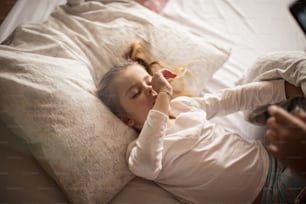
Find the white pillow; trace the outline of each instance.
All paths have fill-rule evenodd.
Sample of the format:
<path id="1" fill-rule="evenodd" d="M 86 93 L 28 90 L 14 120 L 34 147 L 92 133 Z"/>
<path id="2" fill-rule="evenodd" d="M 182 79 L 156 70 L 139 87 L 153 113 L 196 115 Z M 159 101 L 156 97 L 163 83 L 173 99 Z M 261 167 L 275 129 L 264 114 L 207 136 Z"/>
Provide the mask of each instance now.
<path id="1" fill-rule="evenodd" d="M 0 74 L 0 90 L 1 94 L 0 103 L 0 118 L 17 135 L 23 138 L 35 157 L 60 185 L 74 203 L 107 203 L 133 176 L 128 170 L 124 157 L 127 144 L 134 139 L 135 133 L 123 124 L 104 107 L 95 95 L 95 87 L 90 74 L 86 66 L 76 61 L 33 54 L 27 54 L 8 51 L 0 51 L 0 60 L 1 67 Z"/>
<path id="2" fill-rule="evenodd" d="M 153 58 L 164 62 L 170 65 L 178 65 L 187 66 L 191 73 L 192 80 L 187 80 L 184 83 L 185 89 L 192 90 L 194 95 L 198 95 L 203 89 L 206 83 L 212 76 L 227 60 L 230 54 L 229 49 L 206 40 L 204 35 L 200 37 L 190 33 L 177 24 L 162 17 L 133 1 L 126 0 L 104 4 L 96 1 L 91 1 L 79 4 L 73 7 L 65 6 L 60 7 L 50 18 L 46 23 L 41 25 L 29 24 L 19 29 L 15 34 L 16 39 L 12 44 L 12 46 L 35 53 L 51 56 L 57 56 L 76 59 L 83 62 L 88 66 L 90 70 L 96 85 L 97 85 L 104 74 L 109 68 L 125 60 L 124 55 L 128 50 L 131 43 L 136 40 L 140 40 L 147 43 Z"/>
<path id="3" fill-rule="evenodd" d="M 196 87 L 196 91 L 200 92 L 212 75 L 229 57 L 228 51 L 187 32 L 177 25 L 172 23 L 132 1 L 122 1 L 106 4 L 95 2 L 85 2 L 71 7 L 63 6 L 57 9 L 45 23 L 24 25 L 16 30 L 13 36 L 13 40 L 9 46 L 0 46 L 0 119 L 20 137 L 26 140 L 36 158 L 44 166 L 63 189 L 74 203 L 107 203 L 134 176 L 128 171 L 125 160 L 126 145 L 135 137 L 135 132 L 125 126 L 107 110 L 95 95 L 96 87 L 104 73 L 114 65 L 124 61 L 123 55 L 129 49 L 130 43 L 136 39 L 144 41 L 149 45 L 153 56 L 168 64 L 179 65 L 191 65 L 190 70 L 194 78 L 194 83 L 191 87 Z"/>

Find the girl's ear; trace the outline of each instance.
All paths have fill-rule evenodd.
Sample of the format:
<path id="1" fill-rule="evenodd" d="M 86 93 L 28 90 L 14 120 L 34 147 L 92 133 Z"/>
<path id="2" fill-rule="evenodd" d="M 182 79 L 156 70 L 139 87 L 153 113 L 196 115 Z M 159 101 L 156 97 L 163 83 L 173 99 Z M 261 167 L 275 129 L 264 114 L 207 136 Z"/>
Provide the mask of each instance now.
<path id="1" fill-rule="evenodd" d="M 134 127 L 135 123 L 134 121 L 129 118 L 125 116 L 120 115 L 119 117 L 126 125 L 130 127 Z"/>
<path id="2" fill-rule="evenodd" d="M 135 123 L 133 120 L 129 119 L 124 123 L 126 124 L 130 127 L 134 127 Z"/>

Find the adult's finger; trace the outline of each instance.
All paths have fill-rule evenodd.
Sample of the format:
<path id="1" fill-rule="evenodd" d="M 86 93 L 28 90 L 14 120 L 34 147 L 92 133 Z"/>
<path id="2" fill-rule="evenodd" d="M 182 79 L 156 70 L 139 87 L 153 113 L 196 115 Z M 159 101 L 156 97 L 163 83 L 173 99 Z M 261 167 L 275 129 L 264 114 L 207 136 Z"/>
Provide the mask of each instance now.
<path id="1" fill-rule="evenodd" d="M 278 141 L 278 133 L 277 135 L 273 129 L 267 129 L 266 134 L 266 140 L 268 144 L 273 144 L 277 139 Z"/>
<path id="2" fill-rule="evenodd" d="M 302 113 L 297 113 L 296 116 L 298 118 L 304 122 L 305 124 L 306 122 L 306 112 L 300 112 Z"/>
<path id="3" fill-rule="evenodd" d="M 268 151 L 276 158 L 283 163 L 286 164 L 286 156 L 279 148 L 279 147 L 274 144 L 269 144 L 267 147 Z"/>
<path id="4" fill-rule="evenodd" d="M 278 147 L 273 144 L 270 144 L 267 146 L 269 151 L 275 156 L 277 156 L 277 155 L 279 151 Z"/>
<path id="5" fill-rule="evenodd" d="M 278 140 L 280 140 L 280 131 L 279 124 L 277 124 L 274 117 L 270 117 L 267 122 L 267 127 L 268 127 L 266 131 L 266 138 L 267 144 L 273 144 L 277 143 Z"/>
<path id="6" fill-rule="evenodd" d="M 285 126 L 297 126 L 295 125 L 300 124 L 300 122 L 296 117 L 292 115 L 284 109 L 280 107 L 274 105 L 270 105 L 272 106 L 269 106 L 268 111 L 275 119 L 278 124 Z"/>

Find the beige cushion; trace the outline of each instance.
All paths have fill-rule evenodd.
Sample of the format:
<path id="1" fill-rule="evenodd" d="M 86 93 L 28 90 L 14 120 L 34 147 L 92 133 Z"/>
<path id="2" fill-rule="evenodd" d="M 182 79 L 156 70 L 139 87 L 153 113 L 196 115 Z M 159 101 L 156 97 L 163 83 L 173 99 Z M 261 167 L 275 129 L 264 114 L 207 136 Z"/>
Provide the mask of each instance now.
<path id="1" fill-rule="evenodd" d="M 50 203 L 68 203 L 68 200 L 65 195 L 51 177 L 44 171 L 33 157 L 22 140 L 16 136 L 6 128 L 0 120 L 0 158 L 1 162 L 0 169 L 0 203 L 18 204 L 22 201 L 24 203 L 42 203 L 46 204 Z"/>
<path id="2" fill-rule="evenodd" d="M 104 202 L 112 198 L 133 176 L 128 170 L 124 158 L 126 146 L 132 139 L 134 135 L 132 130 L 126 127 L 104 107 L 94 94 L 95 87 L 87 67 L 75 61 L 66 59 L 46 57 L 33 54 L 19 54 L 17 59 L 15 54 L 7 51 L 2 51 L 0 55 L 1 64 L 8 64 L 1 67 L 0 76 L 0 85 L 1 98 L 0 102 L 1 120 L 18 136 L 25 140 L 33 155 L 43 166 L 46 170 L 50 169 L 54 179 L 60 184 L 70 199 L 77 203 L 93 202 L 99 200 Z"/>
<path id="3" fill-rule="evenodd" d="M 150 181 L 137 177 L 128 183 L 128 184 L 111 202 L 111 204 L 124 204 L 122 203 L 129 204 L 155 204 L 159 203 L 164 204 L 181 204 L 174 196 L 154 183 L 155 182 Z"/>
<path id="4" fill-rule="evenodd" d="M 8 46 L 0 46 L 0 118 L 15 135 L 25 140 L 32 154 L 48 172 L 74 203 L 107 203 L 134 177 L 128 169 L 125 160 L 125 153 L 128 143 L 135 139 L 136 133 L 127 127 L 108 111 L 106 107 L 96 98 L 96 86 L 105 72 L 115 64 L 125 61 L 123 55 L 128 49 L 132 41 L 136 39 L 142 40 L 148 45 L 153 56 L 169 64 L 180 65 L 187 65 L 194 78 L 192 85 L 199 92 L 217 69 L 229 58 L 229 51 L 206 41 L 204 36 L 200 38 L 185 31 L 179 26 L 168 21 L 163 18 L 131 1 L 120 1 L 107 4 L 96 2 L 88 2 L 79 4 L 73 7 L 65 6 L 59 8 L 45 23 L 24 25 L 14 33 L 12 43 Z"/>

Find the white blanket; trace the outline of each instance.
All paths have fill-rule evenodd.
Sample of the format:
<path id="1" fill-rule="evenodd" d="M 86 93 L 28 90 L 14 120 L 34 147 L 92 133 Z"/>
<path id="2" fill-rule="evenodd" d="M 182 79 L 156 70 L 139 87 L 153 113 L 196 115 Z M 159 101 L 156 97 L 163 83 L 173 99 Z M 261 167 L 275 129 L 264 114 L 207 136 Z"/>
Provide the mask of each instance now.
<path id="1" fill-rule="evenodd" d="M 306 97 L 306 56 L 305 52 L 299 51 L 290 51 L 286 52 L 278 52 L 270 53 L 266 55 L 259 58 L 251 69 L 247 71 L 246 75 L 238 83 L 243 84 L 254 81 L 259 81 L 280 79 L 281 78 L 296 86 L 301 87 L 304 94 Z M 260 116 L 260 114 L 266 114 L 266 107 L 259 107 L 258 109 L 245 113 L 246 118 L 251 122 L 256 123 L 263 123 L 257 118 L 264 118 L 264 116 Z M 289 101 L 282 103 L 283 106 L 288 106 Z"/>

